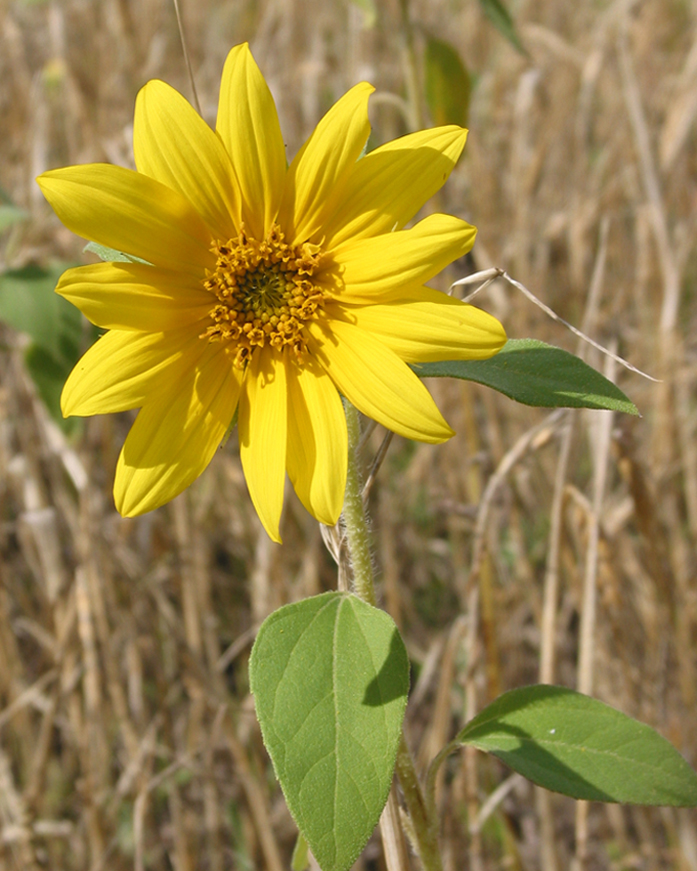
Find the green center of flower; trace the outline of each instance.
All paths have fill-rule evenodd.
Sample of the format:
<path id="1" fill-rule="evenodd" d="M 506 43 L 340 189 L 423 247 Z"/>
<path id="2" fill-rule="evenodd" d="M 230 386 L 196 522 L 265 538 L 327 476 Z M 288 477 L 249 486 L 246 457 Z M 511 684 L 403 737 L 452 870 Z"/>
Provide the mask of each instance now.
<path id="1" fill-rule="evenodd" d="M 215 270 L 207 274 L 204 287 L 218 298 L 210 313 L 213 322 L 201 336 L 211 341 L 226 341 L 237 368 L 245 368 L 256 348 L 268 345 L 280 351 L 287 345 L 299 359 L 307 351 L 305 324 L 323 303 L 325 293 L 313 283 L 312 277 L 318 269 L 321 258 L 320 246 L 309 243 L 294 245 L 287 244 L 279 227 L 274 224 L 267 238 L 261 241 L 249 238 L 242 227 L 238 236 L 223 243 L 217 240 L 212 248 L 217 258 Z"/>

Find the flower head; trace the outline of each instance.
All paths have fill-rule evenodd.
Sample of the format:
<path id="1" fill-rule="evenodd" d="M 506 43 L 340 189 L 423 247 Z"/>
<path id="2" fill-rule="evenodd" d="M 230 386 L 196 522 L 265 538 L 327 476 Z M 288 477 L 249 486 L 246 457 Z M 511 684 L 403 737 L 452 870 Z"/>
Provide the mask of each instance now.
<path id="1" fill-rule="evenodd" d="M 422 285 L 472 246 L 476 230 L 458 218 L 437 214 L 402 229 L 447 178 L 465 145 L 466 131 L 453 125 L 412 134 L 378 148 L 359 160 L 370 130 L 366 106 L 373 88 L 365 82 L 354 87 L 328 112 L 288 167 L 273 97 L 245 44 L 231 50 L 223 74 L 215 133 L 179 93 L 161 81 L 149 81 L 137 96 L 134 126 L 135 171 L 99 164 L 63 168 L 43 174 L 37 181 L 62 222 L 76 234 L 133 256 L 134 262 L 99 263 L 66 271 L 56 288 L 98 326 L 108 330 L 80 360 L 63 387 L 62 410 L 67 417 L 140 409 L 118 459 L 114 489 L 116 507 L 128 517 L 154 509 L 180 493 L 206 468 L 237 413 L 241 459 L 253 503 L 269 535 L 278 541 L 286 470 L 304 506 L 321 522 L 335 524 L 342 508 L 347 464 L 347 434 L 340 394 L 373 419 L 405 437 L 438 443 L 453 435 L 426 389 L 406 363 L 490 357 L 502 347 L 506 335 L 494 317 Z"/>

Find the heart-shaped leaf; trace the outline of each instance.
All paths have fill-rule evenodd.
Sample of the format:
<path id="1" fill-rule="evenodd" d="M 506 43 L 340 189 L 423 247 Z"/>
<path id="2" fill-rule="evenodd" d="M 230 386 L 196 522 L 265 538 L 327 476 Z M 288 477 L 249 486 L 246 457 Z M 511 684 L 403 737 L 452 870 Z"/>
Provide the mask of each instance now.
<path id="1" fill-rule="evenodd" d="M 345 871 L 352 865 L 376 826 L 389 793 L 405 708 L 409 678 L 407 653 L 396 626 L 386 613 L 347 593 L 328 593 L 288 605 L 271 614 L 261 626 L 250 657 L 250 682 L 263 737 L 291 812 L 323 871 Z"/>

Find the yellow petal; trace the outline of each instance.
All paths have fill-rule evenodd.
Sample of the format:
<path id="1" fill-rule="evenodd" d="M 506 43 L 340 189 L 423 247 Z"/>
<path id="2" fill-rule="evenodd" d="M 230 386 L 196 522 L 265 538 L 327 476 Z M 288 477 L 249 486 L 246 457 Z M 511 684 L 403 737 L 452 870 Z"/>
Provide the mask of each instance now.
<path id="1" fill-rule="evenodd" d="M 243 392 L 240 400 L 239 419 L 238 424 L 241 460 L 251 498 L 260 519 L 270 537 L 276 542 L 280 542 L 279 526 L 283 503 L 287 436 L 287 400 L 286 365 L 282 356 L 267 349 L 255 353 L 247 370 Z"/>
<path id="2" fill-rule="evenodd" d="M 424 288 L 417 292 L 421 299 L 401 299 L 386 304 L 350 307 L 344 311 L 342 317 L 378 339 L 407 363 L 449 360 L 484 360 L 497 353 L 505 345 L 506 335 L 502 326 L 494 317 L 479 309 L 434 290 Z M 331 310 L 327 306 L 327 313 L 331 318 Z"/>
<path id="3" fill-rule="evenodd" d="M 217 123 L 217 129 L 230 155 L 242 193 L 242 218 L 248 234 L 258 239 L 265 238 L 277 214 L 281 199 L 286 168 L 285 148 L 273 97 L 246 43 L 233 48 L 228 55 L 222 76 Z"/>
<path id="4" fill-rule="evenodd" d="M 98 243 L 138 257 L 161 267 L 185 271 L 202 277 L 205 267 L 213 268 L 215 261 L 209 249 L 211 243 L 210 232 L 191 204 L 180 194 L 145 175 L 120 167 L 103 164 L 92 164 L 49 171 L 36 179 L 42 191 L 63 224 L 76 234 Z"/>
<path id="5" fill-rule="evenodd" d="M 341 198 L 333 197 L 329 206 L 335 210 L 324 226 L 325 246 L 329 248 L 351 238 L 367 237 L 402 228 L 444 183 L 457 162 L 465 143 L 467 131 L 459 127 L 449 126 L 414 133 L 388 143 L 374 150 L 356 164 Z"/>
<path id="6" fill-rule="evenodd" d="M 314 320 L 309 329 L 313 340 L 311 348 L 342 394 L 360 411 L 388 428 L 405 437 L 433 443 L 443 442 L 454 434 L 442 417 L 433 400 L 421 381 L 396 354 L 376 339 L 356 326 L 340 321 L 332 321 L 330 326 Z"/>
<path id="7" fill-rule="evenodd" d="M 287 459 L 288 474 L 299 498 L 308 511 L 319 521 L 328 525 L 335 525 L 342 510 L 346 481 L 348 447 L 346 423 L 340 397 L 331 379 L 319 367 L 304 363 L 302 367 L 289 366 L 287 371 L 288 389 L 288 436 Z"/>
<path id="8" fill-rule="evenodd" d="M 328 216 L 327 207 L 329 198 L 340 197 L 349 176 L 364 147 L 370 133 L 367 109 L 368 99 L 374 90 L 372 85 L 364 82 L 355 86 L 328 111 L 296 156 L 287 173 L 283 200 L 279 214 L 279 222 L 289 241 L 296 244 L 307 240 L 322 227 L 324 219 Z"/>
<path id="9" fill-rule="evenodd" d="M 219 347 L 208 345 L 200 365 L 149 398 L 139 414 L 125 442 L 118 461 L 114 486 L 114 496 L 117 509 L 124 516 L 135 516 L 157 508 L 175 497 L 194 481 L 208 465 L 229 427 L 241 392 L 239 374 Z"/>
<path id="10" fill-rule="evenodd" d="M 167 334 L 127 332 L 113 329 L 98 340 L 77 363 L 65 383 L 61 397 L 61 408 L 64 416 L 85 416 L 123 411 L 141 407 L 150 395 L 158 391 L 163 383 L 173 383 L 196 364 L 207 345 L 187 327 Z"/>
<path id="11" fill-rule="evenodd" d="M 411 229 L 370 238 L 348 241 L 334 250 L 332 259 L 341 271 L 341 278 L 345 286 L 336 296 L 342 302 L 375 302 L 397 295 L 406 288 L 423 284 L 438 273 L 447 265 L 470 250 L 476 234 L 476 229 L 460 219 L 448 215 L 436 214 L 424 219 Z"/>
<path id="12" fill-rule="evenodd" d="M 240 220 L 240 199 L 230 159 L 222 142 L 182 95 L 160 80 L 151 80 L 140 90 L 136 102 L 134 125 L 134 153 L 137 169 L 183 195 L 196 209 L 207 224 L 212 236 L 223 241 L 234 237 Z"/>
<path id="13" fill-rule="evenodd" d="M 216 300 L 193 278 L 184 274 L 147 265 L 131 263 L 109 263 L 105 262 L 69 269 L 61 277 L 55 291 L 80 309 L 91 322 L 102 328 L 109 329 L 146 331 L 160 333 L 190 324 L 195 332 L 195 322 L 206 317 Z"/>

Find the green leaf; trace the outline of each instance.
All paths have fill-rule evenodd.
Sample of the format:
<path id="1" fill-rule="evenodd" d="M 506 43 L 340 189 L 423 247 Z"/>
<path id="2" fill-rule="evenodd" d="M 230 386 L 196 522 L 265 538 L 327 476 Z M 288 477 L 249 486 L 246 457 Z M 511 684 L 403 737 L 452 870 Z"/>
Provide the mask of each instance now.
<path id="1" fill-rule="evenodd" d="M 652 805 L 697 806 L 697 775 L 669 742 L 648 726 L 592 698 L 562 687 L 538 685 L 514 690 L 501 696 L 466 725 L 456 738 L 457 742 L 474 746 L 496 756 L 516 771 L 540 786 L 579 799 Z"/>
<path id="2" fill-rule="evenodd" d="M 34 343 L 41 346 L 57 359 L 65 356 L 77 358 L 78 348 L 81 332 L 81 314 L 75 307 L 53 292 L 59 278 L 67 264 L 58 263 L 47 268 L 31 265 L 18 270 L 10 270 L 0 275 L 0 317 L 17 331 L 28 334 Z"/>
<path id="3" fill-rule="evenodd" d="M 428 36 L 425 54 L 425 95 L 434 125 L 441 126 L 453 124 L 465 127 L 467 123 L 471 86 L 468 73 L 455 48 L 448 43 Z"/>
<path id="4" fill-rule="evenodd" d="M 501 0 L 480 0 L 480 5 L 485 15 L 497 30 L 521 53 L 527 55 L 527 53 L 518 36 L 512 17 Z"/>
<path id="5" fill-rule="evenodd" d="M 95 254 L 102 260 L 108 262 L 121 262 L 142 263 L 150 265 L 147 261 L 133 255 L 126 254 L 115 249 L 94 242 L 90 242 L 84 247 L 83 252 L 87 252 Z"/>
<path id="6" fill-rule="evenodd" d="M 7 229 L 11 226 L 28 218 L 28 214 L 23 210 L 11 204 L 0 204 L 0 233 Z"/>
<path id="7" fill-rule="evenodd" d="M 496 356 L 484 361 L 451 361 L 432 363 L 412 364 L 411 368 L 420 377 L 452 377 L 473 381 L 490 387 L 523 404 L 540 407 L 580 407 L 612 410 L 637 415 L 638 409 L 617 386 L 573 354 L 533 339 L 510 339 Z"/>
<path id="8" fill-rule="evenodd" d="M 309 848 L 306 840 L 302 833 L 299 831 L 291 859 L 291 871 L 305 871 L 309 865 Z"/>
<path id="9" fill-rule="evenodd" d="M 31 265 L 19 270 L 8 271 L 0 275 L 0 318 L 18 332 L 26 333 L 32 340 L 25 354 L 26 365 L 40 395 L 54 419 L 67 431 L 75 428 L 77 421 L 65 421 L 60 413 L 59 398 L 65 380 L 80 356 L 82 333 L 82 318 L 79 310 L 54 292 L 56 284 L 66 265 L 59 263 L 47 268 Z"/>
<path id="10" fill-rule="evenodd" d="M 250 683 L 263 736 L 290 810 L 323 871 L 345 871 L 353 864 L 377 824 L 390 788 L 406 702 L 410 672 L 405 647 L 394 623 L 386 613 L 374 608 L 352 595 L 332 592 L 289 605 L 271 614 L 260 628 L 250 658 Z"/>
<path id="11" fill-rule="evenodd" d="M 43 347 L 32 343 L 25 352 L 25 364 L 39 395 L 47 408 L 51 416 L 66 433 L 72 433 L 82 425 L 82 421 L 78 417 L 63 418 L 60 406 L 60 398 L 64 384 L 76 360 L 71 363 L 67 362 L 63 359 L 57 359 Z"/>

